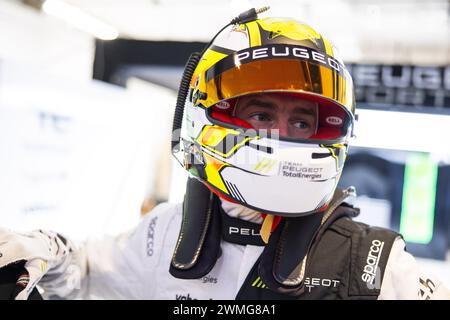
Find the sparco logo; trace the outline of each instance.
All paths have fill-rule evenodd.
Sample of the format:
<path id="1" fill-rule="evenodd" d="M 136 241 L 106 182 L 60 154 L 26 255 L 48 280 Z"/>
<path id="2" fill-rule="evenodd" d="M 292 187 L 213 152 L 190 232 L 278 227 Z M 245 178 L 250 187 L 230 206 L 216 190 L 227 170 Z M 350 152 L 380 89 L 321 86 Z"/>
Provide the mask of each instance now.
<path id="1" fill-rule="evenodd" d="M 153 257 L 154 249 L 153 251 L 154 243 L 154 235 L 157 218 L 158 217 L 154 217 L 150 222 L 148 226 L 147 235 L 147 256 L 151 257 L 152 255 Z"/>
<path id="2" fill-rule="evenodd" d="M 247 236 L 260 236 L 260 235 L 259 231 L 253 229 L 247 228 L 242 228 L 230 226 L 229 229 L 229 235 L 236 234 Z"/>
<path id="3" fill-rule="evenodd" d="M 378 267 L 380 257 L 384 246 L 384 242 L 377 240 L 373 240 L 366 260 L 366 264 L 364 268 L 364 271 L 361 278 L 365 282 L 366 282 L 369 288 L 373 288 L 375 284 L 376 286 L 375 280 L 377 280 L 379 275 L 380 275 L 380 271 Z"/>

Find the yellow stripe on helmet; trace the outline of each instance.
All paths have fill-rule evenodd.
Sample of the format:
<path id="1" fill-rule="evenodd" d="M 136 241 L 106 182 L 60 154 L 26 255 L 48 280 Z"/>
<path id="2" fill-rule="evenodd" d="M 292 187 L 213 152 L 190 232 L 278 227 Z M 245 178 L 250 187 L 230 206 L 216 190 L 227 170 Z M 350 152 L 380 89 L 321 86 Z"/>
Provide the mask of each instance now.
<path id="1" fill-rule="evenodd" d="M 229 193 L 219 173 L 220 171 L 226 164 L 214 158 L 203 152 L 203 156 L 205 160 L 205 164 L 206 164 L 205 170 L 207 177 L 207 181 L 212 185 L 224 192 L 225 194 L 229 194 Z"/>
<path id="2" fill-rule="evenodd" d="M 260 31 L 258 25 L 256 21 L 252 21 L 252 22 L 247 23 L 247 27 L 249 32 L 250 41 L 250 45 L 251 47 L 260 46 L 261 44 L 261 38 Z"/>

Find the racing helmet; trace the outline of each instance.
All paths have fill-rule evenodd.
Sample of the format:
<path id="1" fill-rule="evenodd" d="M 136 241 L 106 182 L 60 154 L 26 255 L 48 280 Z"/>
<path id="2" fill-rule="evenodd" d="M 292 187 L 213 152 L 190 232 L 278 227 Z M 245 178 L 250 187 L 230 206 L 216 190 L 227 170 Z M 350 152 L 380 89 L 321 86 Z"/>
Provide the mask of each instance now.
<path id="1" fill-rule="evenodd" d="M 355 106 L 353 82 L 349 73 L 333 45 L 324 37 L 308 25 L 289 18 L 260 18 L 231 24 L 222 29 L 200 55 L 192 55 L 186 66 L 179 94 L 177 108 L 182 110 L 175 115 L 174 130 L 178 129 L 176 123 L 182 123 L 181 133 L 172 143 L 172 152 L 192 177 L 198 179 L 220 197 L 264 213 L 286 217 L 298 217 L 325 210 L 330 202 L 340 178 L 353 130 Z M 248 118 L 239 117 L 239 110 L 249 105 L 249 101 L 257 101 L 257 108 L 284 107 L 285 101 L 294 107 L 308 105 L 313 131 L 309 136 L 279 134 L 280 130 L 265 130 L 255 127 Z M 249 117 L 258 121 L 268 121 L 265 114 L 260 112 Z M 302 119 L 296 126 L 302 128 Z"/>

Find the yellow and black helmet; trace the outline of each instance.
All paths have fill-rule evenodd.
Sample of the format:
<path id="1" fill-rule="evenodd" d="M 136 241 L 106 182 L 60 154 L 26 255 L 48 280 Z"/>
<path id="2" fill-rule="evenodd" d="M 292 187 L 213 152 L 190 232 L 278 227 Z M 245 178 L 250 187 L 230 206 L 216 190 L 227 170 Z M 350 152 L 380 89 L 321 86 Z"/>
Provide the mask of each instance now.
<path id="1" fill-rule="evenodd" d="M 299 92 L 322 101 L 326 100 L 338 104 L 351 114 L 355 111 L 352 80 L 342 61 L 336 54 L 336 50 L 329 41 L 309 26 L 290 19 L 283 19 L 265 18 L 242 24 L 231 26 L 219 35 L 211 46 L 206 50 L 194 72 L 191 82 L 191 89 L 193 90 L 194 104 L 201 104 L 207 108 L 212 106 L 221 101 L 247 94 L 265 91 L 280 91 Z"/>
<path id="2" fill-rule="evenodd" d="M 292 19 L 280 18 L 258 18 L 232 24 L 221 31 L 200 55 L 196 56 L 185 68 L 191 72 L 184 79 L 185 84 L 184 93 L 180 88 L 179 105 L 184 109 L 183 126 L 179 139 L 175 139 L 173 152 L 188 171 L 221 197 L 267 213 L 284 216 L 299 216 L 322 210 L 326 208 L 336 188 L 346 156 L 348 141 L 352 134 L 355 108 L 353 84 L 351 77 L 333 45 L 319 33 L 307 25 Z M 313 103 L 317 106 L 314 134 L 307 137 L 276 136 L 262 132 L 235 114 L 239 103 L 250 97 L 256 97 L 269 94 L 272 99 L 281 96 Z M 175 122 L 182 122 L 179 114 Z"/>

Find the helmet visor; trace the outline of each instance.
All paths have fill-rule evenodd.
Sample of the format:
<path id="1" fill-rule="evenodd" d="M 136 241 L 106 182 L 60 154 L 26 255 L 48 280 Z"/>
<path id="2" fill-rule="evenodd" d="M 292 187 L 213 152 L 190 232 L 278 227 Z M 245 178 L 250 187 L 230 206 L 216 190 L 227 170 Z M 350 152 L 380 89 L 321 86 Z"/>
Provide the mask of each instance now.
<path id="1" fill-rule="evenodd" d="M 205 81 L 207 96 L 203 103 L 206 107 L 219 106 L 219 112 L 223 113 L 224 106 L 223 101 L 229 101 L 236 106 L 231 115 L 250 122 L 251 127 L 255 127 L 254 120 L 258 123 L 267 123 L 266 129 L 280 129 L 280 137 L 295 138 L 302 138 L 335 139 L 347 134 L 347 130 L 353 122 L 352 114 L 354 107 L 353 84 L 350 76 L 342 64 L 335 59 L 305 47 L 280 45 L 246 49 L 223 59 L 206 71 Z M 271 104 L 258 102 L 258 95 L 271 95 L 276 100 L 274 93 L 296 96 L 298 100 L 296 111 L 303 110 L 301 117 L 281 117 L 273 120 L 274 110 L 269 115 L 259 111 L 266 108 Z M 327 134 L 325 138 L 320 135 L 322 128 L 339 129 L 332 134 Z M 312 133 L 308 136 L 297 135 L 307 127 Z M 246 118 L 240 117 L 240 108 L 247 107 Z M 283 126 L 278 121 L 283 118 Z M 299 103 L 301 99 L 309 101 Z M 256 129 L 265 128 L 257 126 Z M 248 100 L 251 95 L 253 100 Z"/>

